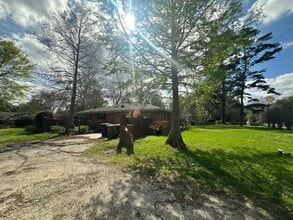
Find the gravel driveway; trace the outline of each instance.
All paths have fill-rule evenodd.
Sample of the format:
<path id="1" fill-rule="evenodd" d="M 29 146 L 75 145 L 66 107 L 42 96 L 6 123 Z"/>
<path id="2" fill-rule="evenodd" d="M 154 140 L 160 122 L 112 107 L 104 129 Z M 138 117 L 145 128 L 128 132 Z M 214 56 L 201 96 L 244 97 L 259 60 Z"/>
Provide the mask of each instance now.
<path id="1" fill-rule="evenodd" d="M 252 202 L 244 198 L 243 201 L 228 199 L 222 196 L 208 195 L 185 185 L 177 186 L 161 180 L 128 173 L 105 161 L 95 161 L 85 156 L 82 152 L 91 146 L 95 142 L 85 137 L 73 138 L 75 139 L 57 140 L 49 140 L 37 143 L 27 143 L 8 146 L 0 154 L 0 219 L 108 219 L 240 219 L 270 219 L 271 217 L 263 210 L 254 206 Z"/>

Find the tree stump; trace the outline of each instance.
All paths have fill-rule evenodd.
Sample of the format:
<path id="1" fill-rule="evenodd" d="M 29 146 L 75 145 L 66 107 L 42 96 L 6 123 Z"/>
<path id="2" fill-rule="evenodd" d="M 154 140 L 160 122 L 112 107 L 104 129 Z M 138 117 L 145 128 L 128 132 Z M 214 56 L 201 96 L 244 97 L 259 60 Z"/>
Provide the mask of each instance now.
<path id="1" fill-rule="evenodd" d="M 127 149 L 127 152 L 125 153 L 129 154 L 127 155 L 134 154 L 134 148 L 133 137 L 132 133 L 126 126 L 122 125 L 120 125 L 120 138 L 119 143 L 117 147 L 117 153 L 122 153 L 122 149 L 125 148 Z"/>

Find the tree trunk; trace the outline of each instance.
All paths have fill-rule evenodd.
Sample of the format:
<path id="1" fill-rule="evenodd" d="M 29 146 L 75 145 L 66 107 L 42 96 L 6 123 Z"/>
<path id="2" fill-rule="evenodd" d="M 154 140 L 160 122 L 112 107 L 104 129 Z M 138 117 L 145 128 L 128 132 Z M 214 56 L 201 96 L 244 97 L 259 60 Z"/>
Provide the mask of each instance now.
<path id="1" fill-rule="evenodd" d="M 240 126 L 243 126 L 244 124 L 244 93 L 245 85 L 244 76 L 242 76 L 242 84 L 240 98 Z"/>
<path id="2" fill-rule="evenodd" d="M 77 82 L 77 77 L 78 71 L 79 70 L 75 69 L 74 74 L 73 86 L 72 87 L 71 100 L 69 114 L 66 130 L 66 132 L 68 132 L 70 128 L 74 128 L 74 121 L 75 105 L 76 96 Z"/>
<path id="3" fill-rule="evenodd" d="M 171 19 L 170 25 L 171 29 L 171 55 L 173 62 L 171 62 L 171 66 L 172 86 L 173 100 L 172 119 L 172 123 L 168 137 L 165 143 L 175 148 L 180 149 L 186 149 L 186 146 L 181 135 L 180 124 L 180 119 L 179 98 L 179 94 L 178 87 L 179 83 L 178 76 L 178 69 L 177 64 L 173 61 L 177 61 L 177 53 L 178 53 L 177 49 L 176 40 L 177 34 L 176 29 L 178 25 L 174 24 L 176 23 L 176 17 L 172 18 Z M 175 17 L 175 8 L 172 8 L 173 13 L 172 13 Z M 171 5 L 174 6 L 174 4 Z"/>
<path id="4" fill-rule="evenodd" d="M 221 100 L 221 118 L 222 124 L 226 124 L 226 85 L 224 80 L 221 84 L 222 95 Z"/>
<path id="5" fill-rule="evenodd" d="M 80 38 L 80 31 L 79 29 L 78 40 L 79 38 L 77 45 L 75 57 L 74 73 L 73 77 L 73 81 L 71 97 L 70 107 L 68 121 L 66 129 L 66 133 L 67 132 L 72 128 L 74 128 L 74 121 L 75 107 L 76 95 L 77 85 L 77 81 L 79 62 Z"/>
<path id="6" fill-rule="evenodd" d="M 266 118 L 269 129 L 271 127 L 271 123 L 270 112 L 269 111 L 270 105 L 269 104 L 267 105 Z"/>
<path id="7" fill-rule="evenodd" d="M 180 118 L 179 101 L 178 82 L 178 73 L 177 68 L 174 63 L 173 65 L 172 63 L 172 82 L 173 102 L 172 119 L 172 123 L 168 137 L 165 143 L 175 148 L 180 149 L 186 149 L 186 146 L 181 135 L 180 124 Z"/>

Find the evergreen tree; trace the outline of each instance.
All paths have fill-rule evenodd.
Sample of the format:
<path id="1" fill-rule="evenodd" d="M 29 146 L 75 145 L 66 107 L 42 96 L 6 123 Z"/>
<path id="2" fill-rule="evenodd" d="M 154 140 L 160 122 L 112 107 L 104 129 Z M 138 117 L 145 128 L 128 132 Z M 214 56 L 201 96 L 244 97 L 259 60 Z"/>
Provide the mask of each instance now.
<path id="1" fill-rule="evenodd" d="M 260 31 L 256 29 L 252 28 L 245 28 L 240 32 L 240 36 L 243 36 L 243 45 L 239 47 L 234 55 L 236 66 L 235 71 L 232 77 L 233 85 L 233 91 L 234 97 L 237 101 L 238 106 L 240 109 L 240 125 L 243 126 L 244 122 L 244 111 L 245 107 L 249 108 L 254 111 L 259 110 L 260 107 L 265 107 L 258 101 L 260 100 L 254 98 L 251 94 L 247 92 L 247 89 L 258 89 L 263 91 L 267 91 L 268 94 L 278 94 L 275 89 L 270 87 L 267 83 L 264 76 L 266 69 L 257 70 L 255 66 L 258 64 L 265 62 L 274 58 L 274 55 L 282 50 L 282 49 L 279 43 L 272 43 L 268 42 L 272 37 L 272 33 L 266 34 L 260 37 L 257 37 Z M 248 106 L 245 106 L 245 99 L 247 99 Z"/>

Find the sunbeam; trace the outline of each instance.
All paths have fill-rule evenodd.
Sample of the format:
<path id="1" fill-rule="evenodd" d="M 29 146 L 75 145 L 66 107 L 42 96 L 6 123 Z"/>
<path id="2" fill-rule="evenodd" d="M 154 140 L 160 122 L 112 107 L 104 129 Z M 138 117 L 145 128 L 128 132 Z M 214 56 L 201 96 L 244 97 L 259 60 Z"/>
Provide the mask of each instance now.
<path id="1" fill-rule="evenodd" d="M 173 64 L 178 68 L 182 68 L 181 67 L 178 62 L 174 60 L 166 55 L 155 45 L 139 30 L 137 28 L 137 33 L 142 37 L 144 41 L 148 44 L 157 52 L 163 57 L 169 61 Z"/>

